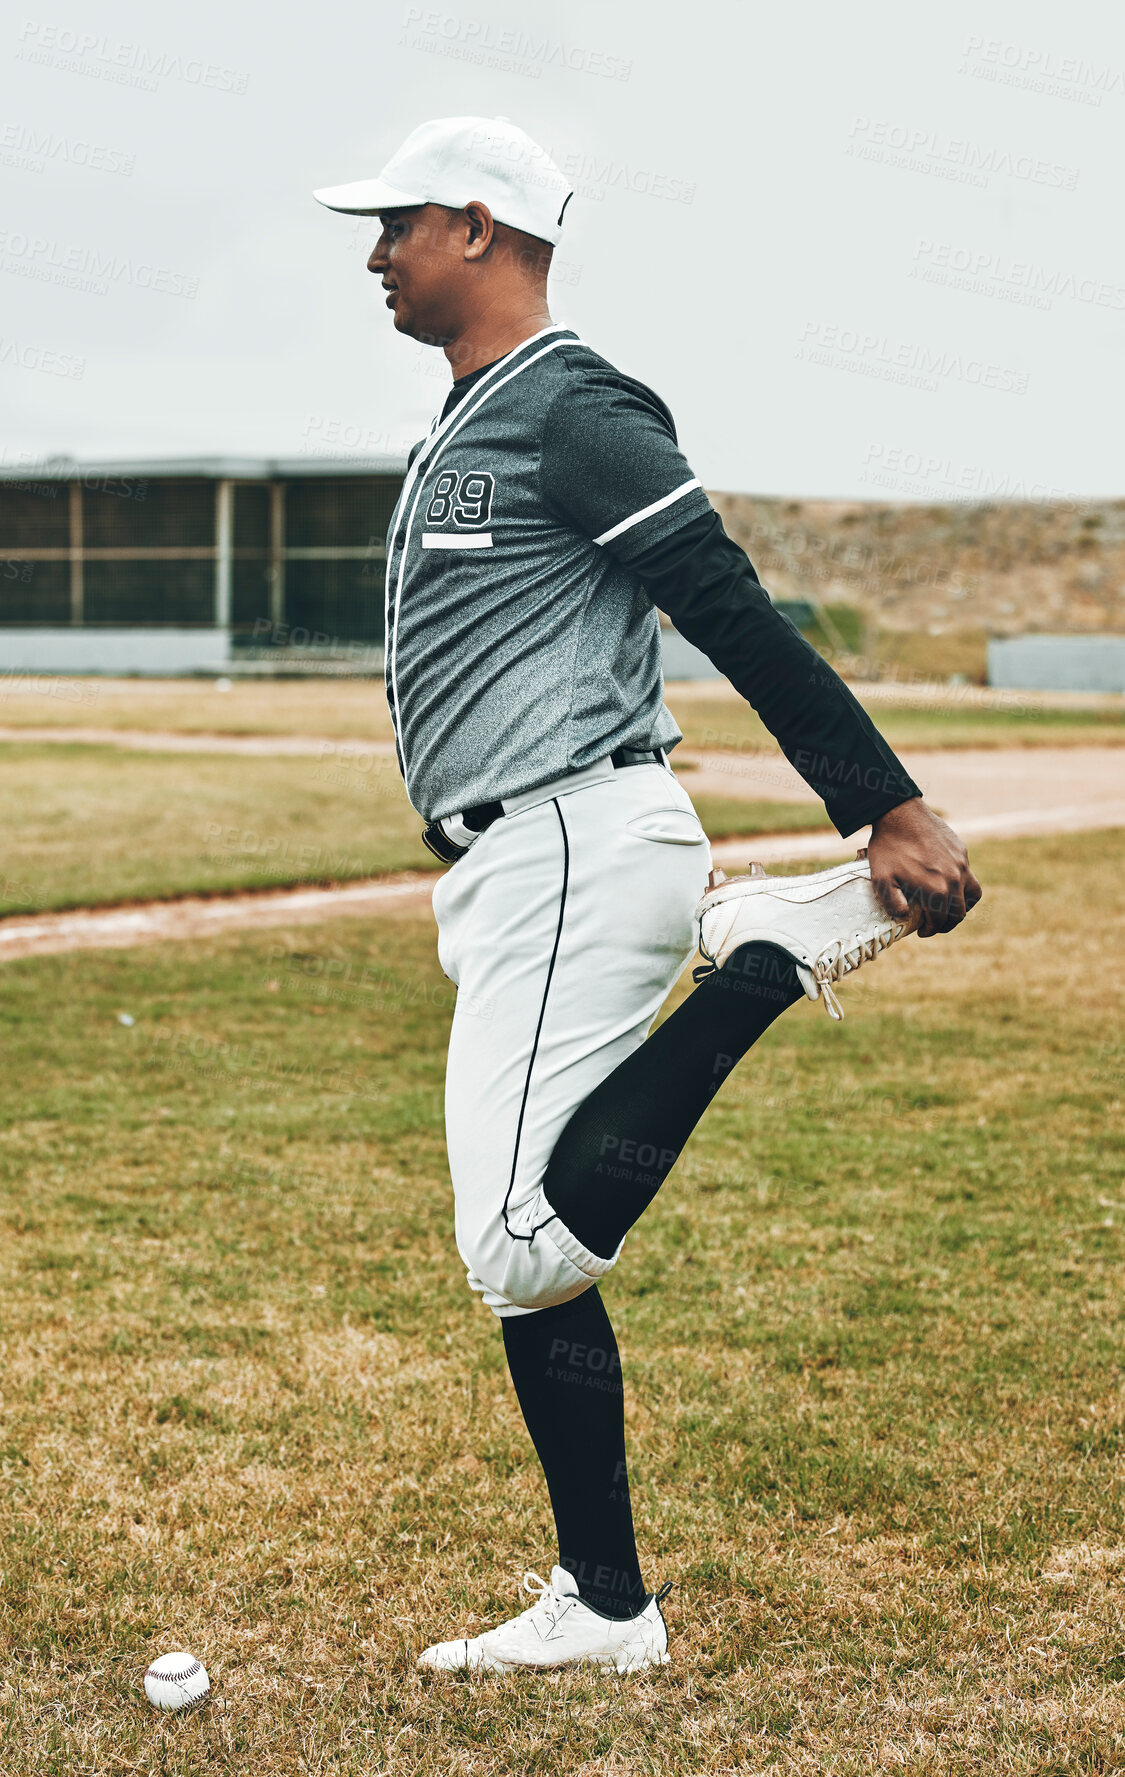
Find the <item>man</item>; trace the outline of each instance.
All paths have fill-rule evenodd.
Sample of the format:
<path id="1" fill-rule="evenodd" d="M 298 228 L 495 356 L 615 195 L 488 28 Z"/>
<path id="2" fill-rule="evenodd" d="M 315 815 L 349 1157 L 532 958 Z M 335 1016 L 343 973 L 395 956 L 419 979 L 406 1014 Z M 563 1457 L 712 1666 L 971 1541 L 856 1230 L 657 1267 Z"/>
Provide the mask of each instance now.
<path id="1" fill-rule="evenodd" d="M 375 179 L 316 193 L 330 209 L 379 217 L 381 232 L 367 268 L 380 277 L 397 331 L 444 350 L 456 380 L 425 441 L 416 446 L 387 538 L 386 681 L 401 773 L 432 850 L 452 865 L 433 892 L 441 967 L 459 988 L 448 1053 L 446 1121 L 458 1245 L 472 1286 L 500 1319 L 512 1380 L 548 1484 L 560 1549 L 549 1581 L 524 1576 L 536 1602 L 497 1629 L 427 1647 L 419 1664 L 441 1670 L 603 1663 L 630 1672 L 667 1660 L 667 1627 L 638 1565 L 626 1474 L 621 1373 L 616 1342 L 597 1286 L 728 1072 L 784 1009 L 804 995 L 842 1016 L 833 985 L 914 926 L 926 937 L 952 929 L 981 895 L 961 842 L 935 814 L 847 688 L 772 604 L 678 450 L 671 416 L 656 396 L 550 319 L 545 277 L 572 193 L 546 153 L 505 119 L 453 118 L 422 124 Z M 806 877 L 719 879 L 692 804 L 665 761 L 682 735 L 663 703 L 658 608 L 729 677 L 823 801 L 842 836 L 872 823 L 867 859 Z M 699 987 L 649 1038 L 649 1028 L 699 936 Z"/>

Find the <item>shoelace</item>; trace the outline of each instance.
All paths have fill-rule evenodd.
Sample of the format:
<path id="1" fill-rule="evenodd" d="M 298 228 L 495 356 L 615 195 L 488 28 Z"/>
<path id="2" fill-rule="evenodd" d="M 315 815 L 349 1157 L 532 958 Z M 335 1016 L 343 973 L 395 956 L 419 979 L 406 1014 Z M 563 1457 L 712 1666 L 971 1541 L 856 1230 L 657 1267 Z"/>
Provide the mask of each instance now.
<path id="1" fill-rule="evenodd" d="M 857 969 L 865 962 L 872 961 L 902 934 L 903 926 L 897 923 L 889 928 L 883 927 L 866 940 L 857 936 L 849 949 L 840 940 L 818 955 L 810 971 L 824 1001 L 827 1014 L 838 1021 L 844 1017 L 843 1010 L 831 984 Z"/>
<path id="2" fill-rule="evenodd" d="M 529 1617 L 541 1613 L 551 1627 L 555 1627 L 560 1617 L 575 1601 L 574 1597 L 557 1594 L 551 1585 L 533 1570 L 525 1570 L 521 1584 L 521 1590 L 532 1594 L 537 1601 L 522 1614 Z"/>

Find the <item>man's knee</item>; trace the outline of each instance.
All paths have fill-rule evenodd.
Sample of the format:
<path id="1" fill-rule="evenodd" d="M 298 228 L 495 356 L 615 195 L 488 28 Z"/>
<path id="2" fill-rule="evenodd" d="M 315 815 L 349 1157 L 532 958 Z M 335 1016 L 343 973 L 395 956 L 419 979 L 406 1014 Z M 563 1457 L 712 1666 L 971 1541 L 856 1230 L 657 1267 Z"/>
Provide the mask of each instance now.
<path id="1" fill-rule="evenodd" d="M 595 1279 L 582 1277 L 537 1277 L 528 1275 L 524 1267 L 507 1267 L 502 1274 L 490 1276 L 478 1267 L 470 1265 L 467 1272 L 468 1284 L 494 1311 L 502 1313 L 507 1309 L 531 1312 L 557 1306 L 573 1299 L 594 1284 Z"/>
<path id="2" fill-rule="evenodd" d="M 498 1319 L 512 1317 L 525 1318 L 549 1312 L 562 1307 L 588 1292 L 588 1290 L 595 1287 L 596 1280 L 588 1279 L 572 1285 L 564 1292 L 553 1293 L 550 1300 L 536 1299 L 523 1302 L 501 1301 L 487 1295 L 482 1298 L 485 1304 Z M 479 1289 L 480 1285 L 470 1278 L 473 1289 Z"/>
<path id="3" fill-rule="evenodd" d="M 466 1265 L 469 1285 L 493 1309 L 513 1308 L 528 1312 L 555 1306 L 575 1298 L 598 1280 L 579 1271 L 541 1232 L 530 1238 L 517 1239 L 503 1229 L 472 1240 L 460 1240 L 460 1253 Z"/>

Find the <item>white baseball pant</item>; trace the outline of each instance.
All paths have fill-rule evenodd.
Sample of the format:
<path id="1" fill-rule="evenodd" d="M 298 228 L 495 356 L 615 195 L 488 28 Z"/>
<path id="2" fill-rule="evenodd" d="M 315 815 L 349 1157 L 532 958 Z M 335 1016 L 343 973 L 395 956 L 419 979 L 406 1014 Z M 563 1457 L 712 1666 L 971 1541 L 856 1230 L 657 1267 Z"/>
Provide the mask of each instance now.
<path id="1" fill-rule="evenodd" d="M 458 988 L 447 1062 L 446 1126 L 458 1248 L 473 1288 L 499 1317 L 530 1312 L 577 1297 L 611 1269 L 617 1258 L 593 1255 L 561 1222 L 544 1196 L 543 1179 L 555 1143 L 577 1106 L 646 1036 L 664 1000 L 694 952 L 693 912 L 711 869 L 710 847 L 689 798 L 668 767 L 655 762 L 615 769 L 609 760 L 505 802 L 505 811 L 436 884 L 433 899 L 441 967 Z M 620 1157 L 644 1166 L 647 1158 L 640 1152 Z"/>

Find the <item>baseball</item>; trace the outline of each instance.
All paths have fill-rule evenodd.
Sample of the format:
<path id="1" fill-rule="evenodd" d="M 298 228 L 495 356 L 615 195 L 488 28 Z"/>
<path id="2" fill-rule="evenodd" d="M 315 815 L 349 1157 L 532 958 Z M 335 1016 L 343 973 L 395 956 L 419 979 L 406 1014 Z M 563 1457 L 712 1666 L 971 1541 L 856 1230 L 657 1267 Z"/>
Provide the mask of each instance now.
<path id="1" fill-rule="evenodd" d="M 167 1711 L 179 1710 L 197 1703 L 208 1694 L 210 1686 L 206 1670 L 196 1657 L 186 1652 L 171 1652 L 159 1658 L 150 1665 L 144 1676 L 144 1688 L 149 1701 L 156 1708 Z"/>

